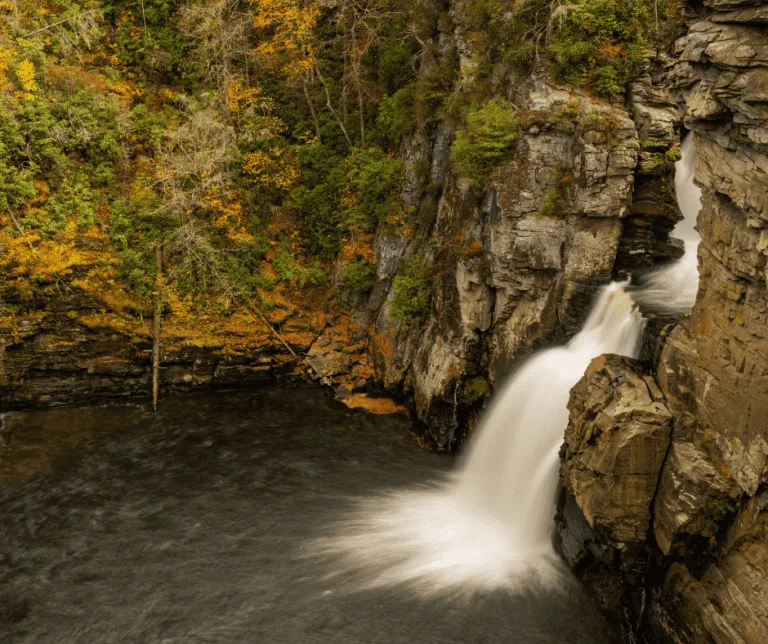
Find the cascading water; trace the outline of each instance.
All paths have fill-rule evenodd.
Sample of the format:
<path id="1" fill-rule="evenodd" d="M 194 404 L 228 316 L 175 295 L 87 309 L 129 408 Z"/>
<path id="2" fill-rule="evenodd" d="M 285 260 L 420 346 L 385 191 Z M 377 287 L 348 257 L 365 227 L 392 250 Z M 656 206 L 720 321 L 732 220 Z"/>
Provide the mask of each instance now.
<path id="1" fill-rule="evenodd" d="M 567 345 L 540 352 L 527 361 L 495 397 L 492 406 L 468 446 L 454 474 L 444 480 L 415 489 L 395 490 L 360 502 L 335 535 L 318 541 L 312 553 L 335 557 L 338 571 L 358 575 L 358 585 L 366 588 L 406 584 L 423 594 L 462 593 L 538 583 L 552 583 L 560 579 L 560 569 L 552 545 L 552 528 L 558 482 L 559 452 L 568 418 L 567 405 L 570 389 L 578 382 L 592 359 L 607 352 L 633 357 L 637 354 L 645 322 L 635 302 L 678 316 L 689 311 L 694 303 L 698 279 L 695 253 L 698 238 L 693 227 L 700 207 L 700 193 L 691 180 L 696 159 L 692 138 L 686 138 L 676 170 L 677 197 L 685 218 L 672 233 L 686 239 L 686 253 L 680 260 L 645 274 L 629 295 L 626 283 L 615 282 L 602 289 L 582 330 Z"/>

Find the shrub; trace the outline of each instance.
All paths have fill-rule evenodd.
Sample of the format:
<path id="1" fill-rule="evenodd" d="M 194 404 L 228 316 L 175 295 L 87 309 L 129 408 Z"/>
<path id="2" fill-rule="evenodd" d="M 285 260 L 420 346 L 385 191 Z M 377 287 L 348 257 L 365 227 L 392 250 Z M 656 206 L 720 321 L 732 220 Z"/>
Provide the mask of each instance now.
<path id="1" fill-rule="evenodd" d="M 553 187 L 546 193 L 540 214 L 544 216 L 553 217 L 558 215 L 558 211 L 562 198 L 562 193 L 558 187 Z"/>
<path id="2" fill-rule="evenodd" d="M 599 95 L 608 96 L 622 93 L 631 79 L 639 73 L 651 41 L 648 24 L 651 17 L 651 5 L 649 0 L 586 0 L 568 11 L 550 42 L 549 49 L 556 59 L 556 73 L 560 79 L 572 84 L 587 84 Z"/>
<path id="3" fill-rule="evenodd" d="M 519 129 L 519 121 L 512 106 L 503 98 L 496 98 L 469 109 L 466 119 L 466 130 L 458 132 L 451 149 L 451 161 L 455 170 L 462 175 L 468 177 L 476 184 L 481 184 L 487 179 L 494 167 L 501 165 L 510 161 L 514 153 L 514 144 L 517 138 Z"/>
<path id="4" fill-rule="evenodd" d="M 280 281 L 288 282 L 293 286 L 297 288 L 302 289 L 309 284 L 316 286 L 322 285 L 326 280 L 326 276 L 319 264 L 314 264 L 308 267 L 300 264 L 289 250 L 284 246 L 278 249 L 277 258 L 271 263 Z"/>
<path id="5" fill-rule="evenodd" d="M 342 272 L 341 281 L 344 289 L 348 290 L 356 294 L 364 294 L 371 290 L 376 283 L 376 273 L 374 264 L 362 257 L 358 258 L 346 264 Z"/>
<path id="6" fill-rule="evenodd" d="M 398 267 L 398 272 L 393 282 L 393 296 L 390 307 L 390 312 L 393 319 L 408 327 L 420 324 L 426 320 L 431 306 L 431 298 L 429 285 L 431 276 L 430 266 L 421 258 L 417 257 L 409 261 L 401 261 Z"/>
<path id="7" fill-rule="evenodd" d="M 414 131 L 416 125 L 414 116 L 415 104 L 413 85 L 408 85 L 382 101 L 380 105 L 377 120 L 377 134 L 386 141 L 396 145 L 404 136 Z"/>
<path id="8" fill-rule="evenodd" d="M 368 231 L 379 222 L 403 212 L 399 198 L 399 194 L 404 178 L 404 164 L 401 160 L 387 156 L 378 147 L 355 151 L 349 160 L 348 184 L 354 203 L 348 211 L 348 224 Z"/>

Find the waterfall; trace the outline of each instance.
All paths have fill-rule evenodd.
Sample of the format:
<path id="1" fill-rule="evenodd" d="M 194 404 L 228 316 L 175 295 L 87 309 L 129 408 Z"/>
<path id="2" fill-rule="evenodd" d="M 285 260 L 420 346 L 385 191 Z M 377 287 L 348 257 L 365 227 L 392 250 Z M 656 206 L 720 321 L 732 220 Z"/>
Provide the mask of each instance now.
<path id="1" fill-rule="evenodd" d="M 532 356 L 497 393 L 479 429 L 474 433 L 454 473 L 443 480 L 417 488 L 393 491 L 357 502 L 356 508 L 332 536 L 318 540 L 312 553 L 335 557 L 338 572 L 357 575 L 357 586 L 368 588 L 405 584 L 424 594 L 471 592 L 538 583 L 556 583 L 561 571 L 551 543 L 559 471 L 559 451 L 568 419 L 567 404 L 571 388 L 578 382 L 592 359 L 607 352 L 636 357 L 645 324 L 636 302 L 641 302 L 664 312 L 679 315 L 689 312 L 694 303 L 698 279 L 695 250 L 699 240 L 693 227 L 700 207 L 700 193 L 693 183 L 695 149 L 689 135 L 682 148 L 682 158 L 676 166 L 677 195 L 684 218 L 672 233 L 685 239 L 686 253 L 680 260 L 648 272 L 629 292 L 627 282 L 613 282 L 601 290 L 581 331 L 564 346 L 549 349 Z"/>

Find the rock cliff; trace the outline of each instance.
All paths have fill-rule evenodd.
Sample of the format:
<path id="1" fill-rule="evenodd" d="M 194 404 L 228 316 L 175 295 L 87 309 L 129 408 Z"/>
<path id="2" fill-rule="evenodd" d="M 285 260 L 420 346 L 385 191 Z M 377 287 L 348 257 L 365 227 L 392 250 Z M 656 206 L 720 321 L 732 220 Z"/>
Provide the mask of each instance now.
<path id="1" fill-rule="evenodd" d="M 768 478 L 768 312 L 766 262 L 768 227 L 768 138 L 766 134 L 768 94 L 768 5 L 762 2 L 706 2 L 692 21 L 688 34 L 677 41 L 670 76 L 685 112 L 685 125 L 695 133 L 699 161 L 695 177 L 704 194 L 698 224 L 702 239 L 699 248 L 700 287 L 696 307 L 672 330 L 653 369 L 659 401 L 672 416 L 652 419 L 653 432 L 667 436 L 670 444 L 663 459 L 654 464 L 646 479 L 632 491 L 629 506 L 601 487 L 597 505 L 607 499 L 608 506 L 595 513 L 596 495 L 572 472 L 585 470 L 597 453 L 610 452 L 636 435 L 635 423 L 623 423 L 616 437 L 599 432 L 588 450 L 576 438 L 593 429 L 603 416 L 587 422 L 591 410 L 611 407 L 617 394 L 613 389 L 600 389 L 602 363 L 593 366 L 571 395 L 572 416 L 566 442 L 573 452 L 563 469 L 568 492 L 561 527 L 570 560 L 578 562 L 609 549 L 621 563 L 613 569 L 643 569 L 643 575 L 625 576 L 623 583 L 645 585 L 651 594 L 638 599 L 636 621 L 646 618 L 644 636 L 655 641 L 753 643 L 768 641 L 768 616 L 765 611 L 768 582 L 768 543 L 766 501 Z M 638 366 L 619 366 L 612 378 L 641 382 Z M 637 475 L 629 462 L 614 475 L 629 484 Z M 632 517 L 638 530 L 630 532 L 623 509 L 641 507 Z M 604 587 L 623 582 L 601 578 L 593 565 L 591 578 Z M 643 548 L 628 551 L 625 545 L 638 535 Z M 633 413 L 640 413 L 644 404 L 632 400 Z M 648 459 L 658 451 L 649 446 Z"/>
<path id="2" fill-rule="evenodd" d="M 213 329 L 207 339 L 167 330 L 161 378 L 166 389 L 230 385 L 240 372 L 245 383 L 285 375 L 308 376 L 337 390 L 340 395 L 374 386 L 413 400 L 414 410 L 437 449 L 457 449 L 493 387 L 518 363 L 542 344 L 566 340 L 579 328 L 595 290 L 618 273 L 681 253 L 667 235 L 680 216 L 675 203 L 671 178 L 680 139 L 681 115 L 665 79 L 666 53 L 655 52 L 623 98 L 610 101 L 553 80 L 546 60 L 525 71 L 513 63 L 485 60 L 476 45 L 483 40 L 466 1 L 444 2 L 421 72 L 458 65 L 450 92 L 456 98 L 478 92 L 477 65 L 493 70 L 481 84 L 484 95 L 503 96 L 514 106 L 521 125 L 512 162 L 497 168 L 483 185 L 473 185 L 450 170 L 449 155 L 457 123 L 448 115 L 434 118 L 403 141 L 399 155 L 407 171 L 402 193 L 407 221 L 401 227 L 378 226 L 372 246 L 378 280 L 369 296 L 355 296 L 348 311 L 322 309 L 322 314 L 280 309 L 268 317 L 288 343 L 272 338 L 258 319 L 243 316 L 238 329 Z M 148 323 L 133 311 L 129 324 L 99 322 L 100 306 L 78 292 L 53 292 L 33 305 L 33 313 L 14 314 L 12 300 L 0 304 L 8 331 L 0 361 L 0 401 L 7 406 L 88 400 L 94 396 L 144 394 L 148 387 Z M 409 328 L 392 319 L 393 281 L 401 263 L 416 259 L 430 265 L 429 311 L 423 323 Z"/>

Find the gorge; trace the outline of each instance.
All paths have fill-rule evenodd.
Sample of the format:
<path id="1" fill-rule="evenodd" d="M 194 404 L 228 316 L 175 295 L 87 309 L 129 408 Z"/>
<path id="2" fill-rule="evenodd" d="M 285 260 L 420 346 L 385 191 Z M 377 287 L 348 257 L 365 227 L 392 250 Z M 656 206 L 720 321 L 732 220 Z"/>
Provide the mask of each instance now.
<path id="1" fill-rule="evenodd" d="M 111 641 L 107 623 L 121 601 L 127 604 L 124 641 L 240 641 L 251 631 L 277 642 L 316 641 L 430 641 L 414 612 L 456 617 L 433 637 L 442 642 L 463 618 L 492 616 L 488 630 L 466 628 L 455 641 L 612 641 L 645 642 L 768 642 L 768 259 L 768 4 L 757 0 L 708 0 L 688 3 L 586 0 L 572 5 L 498 0 L 196 2 L 34 1 L 1 3 L 0 59 L 0 382 L 2 506 L 19 519 L 1 530 L 14 552 L 2 557 L 0 633 L 18 641 Z M 175 542 L 190 559 L 191 588 L 212 595 L 205 628 L 177 607 L 200 597 L 175 578 L 166 595 L 138 582 L 112 533 L 131 534 L 150 581 L 169 574 L 163 558 Z M 302 383 L 318 383 L 351 406 L 375 407 L 383 395 L 410 409 L 420 446 L 456 455 L 457 465 L 416 450 L 381 447 L 407 424 L 345 410 Z M 153 421 L 132 405 L 151 393 L 152 311 L 161 312 L 160 415 Z M 64 620 L 61 607 L 78 606 L 77 588 L 111 596 L 94 621 Z M 253 594 L 237 570 L 255 565 L 250 547 L 264 553 L 258 586 L 291 579 L 275 596 Z M 387 597 L 374 631 L 356 632 L 351 614 L 371 609 L 365 598 Z M 273 438 L 261 437 L 244 415 L 276 415 Z M 347 603 L 325 623 L 320 616 L 337 582 Z M 280 633 L 292 600 L 312 617 Z M 258 517 L 264 532 L 247 527 L 228 490 Z M 145 433 L 168 447 L 156 460 L 140 438 Z M 247 605 L 278 606 L 274 623 L 249 611 Z M 279 550 L 302 551 L 291 578 Z M 338 578 L 322 579 L 318 557 L 334 563 Z M 421 598 L 408 609 L 397 604 L 405 587 Z M 139 485 L 138 471 L 149 472 L 161 495 Z M 505 611 L 531 620 L 506 631 Z M 597 614 L 567 568 L 573 570 L 603 613 Z M 221 551 L 208 521 L 224 526 Z M 290 414 L 306 401 L 307 426 Z M 183 419 L 204 398 L 186 435 Z M 341 440 L 348 417 L 358 438 Z M 214 566 L 221 555 L 222 577 L 201 572 Z M 351 505 L 330 502 L 353 489 Z M 238 579 L 227 603 L 226 576 Z M 195 449 L 212 444 L 210 462 Z M 195 520 L 208 537 L 194 537 Z M 253 510 L 248 493 L 265 505 Z"/>

